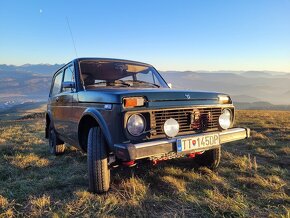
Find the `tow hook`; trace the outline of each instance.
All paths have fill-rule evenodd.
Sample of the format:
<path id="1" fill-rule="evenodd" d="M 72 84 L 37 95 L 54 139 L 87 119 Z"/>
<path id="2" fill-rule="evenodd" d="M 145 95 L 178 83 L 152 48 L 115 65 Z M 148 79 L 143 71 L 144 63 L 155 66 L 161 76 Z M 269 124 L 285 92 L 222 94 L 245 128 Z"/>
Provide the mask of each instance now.
<path id="1" fill-rule="evenodd" d="M 195 158 L 196 153 L 191 153 L 187 155 L 189 156 L 187 157 L 191 158 Z"/>
<path id="2" fill-rule="evenodd" d="M 122 162 L 123 165 L 128 167 L 132 167 L 136 165 L 136 162 L 133 160 L 131 161 Z"/>
<path id="3" fill-rule="evenodd" d="M 190 158 L 194 158 L 197 156 L 195 155 L 200 155 L 204 153 L 204 151 L 200 152 L 197 152 L 188 154 L 187 156 Z"/>

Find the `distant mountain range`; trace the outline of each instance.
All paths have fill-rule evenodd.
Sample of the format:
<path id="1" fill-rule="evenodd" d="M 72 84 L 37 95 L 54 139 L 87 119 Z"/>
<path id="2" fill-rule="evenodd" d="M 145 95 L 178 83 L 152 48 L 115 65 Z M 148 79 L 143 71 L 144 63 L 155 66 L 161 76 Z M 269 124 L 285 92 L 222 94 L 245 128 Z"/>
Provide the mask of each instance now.
<path id="1" fill-rule="evenodd" d="M 58 64 L 53 65 L 45 64 L 38 64 L 36 65 L 26 64 L 21 66 L 7 65 L 0 65 L 0 110 L 6 109 L 25 102 L 35 102 L 46 101 L 48 96 L 48 91 L 50 87 L 51 82 L 51 78 L 54 72 L 62 66 Z"/>
<path id="2" fill-rule="evenodd" d="M 268 102 L 255 102 L 251 103 L 241 102 L 236 102 L 235 105 L 236 108 L 239 109 L 256 110 L 262 110 L 260 109 L 267 110 L 285 110 L 290 111 L 290 105 L 274 105 Z"/>
<path id="3" fill-rule="evenodd" d="M 273 109 L 290 110 L 290 73 L 267 71 L 164 71 L 160 72 L 167 82 L 172 83 L 174 88 L 207 91 L 215 91 L 230 94 L 233 100 L 239 108 L 246 109 Z M 45 64 L 38 64 L 36 65 L 26 64 L 21 66 L 7 65 L 0 65 L 0 109 L 30 101 L 38 102 L 47 100 L 49 90 L 52 76 L 55 71 L 60 68 L 64 64 L 57 64 L 53 65 Z"/>
<path id="4" fill-rule="evenodd" d="M 250 103 L 257 102 L 268 102 L 272 104 L 286 105 L 290 105 L 290 73 L 275 72 L 251 71 L 244 72 L 242 71 L 217 71 L 213 72 L 203 71 L 194 72 L 190 71 L 181 72 L 173 71 L 160 72 L 168 82 L 172 83 L 175 88 L 182 89 L 189 89 L 207 91 L 214 91 L 223 92 L 231 95 L 233 101 Z"/>
<path id="5" fill-rule="evenodd" d="M 48 64 L 34 64 L 36 65 L 29 64 L 25 64 L 20 66 L 0 64 L 0 75 L 1 77 L 1 73 L 6 72 L 16 72 L 14 71 L 27 73 L 45 74 L 51 74 L 64 65 L 65 64 L 56 64 L 52 65 Z"/>

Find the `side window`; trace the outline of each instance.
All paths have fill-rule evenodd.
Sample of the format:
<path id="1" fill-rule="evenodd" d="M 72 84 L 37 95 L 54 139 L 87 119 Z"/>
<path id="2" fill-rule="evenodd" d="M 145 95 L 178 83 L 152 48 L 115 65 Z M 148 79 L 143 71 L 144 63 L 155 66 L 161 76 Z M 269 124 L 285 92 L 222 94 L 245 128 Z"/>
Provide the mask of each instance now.
<path id="1" fill-rule="evenodd" d="M 63 76 L 63 71 L 62 71 L 56 75 L 54 81 L 51 93 L 51 96 L 53 96 L 59 93 L 61 89 L 62 78 Z"/>
<path id="2" fill-rule="evenodd" d="M 70 67 L 69 65 L 69 67 L 65 69 L 64 73 L 64 77 L 63 82 L 75 82 L 74 73 L 74 68 L 72 64 Z M 67 91 L 71 91 L 71 88 L 63 88 L 62 92 L 63 90 L 63 92 Z"/>

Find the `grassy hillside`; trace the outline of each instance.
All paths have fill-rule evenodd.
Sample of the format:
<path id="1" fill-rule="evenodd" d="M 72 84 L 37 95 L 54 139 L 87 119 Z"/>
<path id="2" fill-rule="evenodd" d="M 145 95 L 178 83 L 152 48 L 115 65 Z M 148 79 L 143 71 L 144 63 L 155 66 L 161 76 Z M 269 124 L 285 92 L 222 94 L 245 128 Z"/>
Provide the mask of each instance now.
<path id="1" fill-rule="evenodd" d="M 26 116 L 29 115 L 40 113 L 44 113 L 42 112 L 45 111 L 46 107 L 46 102 L 25 102 L 25 103 L 14 105 L 8 109 L 0 110 L 0 123 L 2 119 L 3 120 L 13 120 L 21 118 Z"/>
<path id="2" fill-rule="evenodd" d="M 290 178 L 290 112 L 264 111 L 237 111 L 237 125 L 250 127 L 253 131 L 251 139 L 225 145 L 222 155 L 222 162 L 218 172 L 213 172 L 205 168 L 197 170 L 193 168 L 194 164 L 191 159 L 177 160 L 161 163 L 155 166 L 148 164 L 139 166 L 131 169 L 125 168 L 118 168 L 113 173 L 112 187 L 109 193 L 102 195 L 94 195 L 87 192 L 86 155 L 73 149 L 68 149 L 65 155 L 56 157 L 49 155 L 47 141 L 43 139 L 43 120 L 37 119 L 10 121 L 0 121 L 0 217 L 27 216 L 73 216 L 83 217 L 96 216 L 129 217 L 133 216 L 158 217 L 194 216 L 201 217 L 222 216 L 231 217 L 235 216 L 258 217 L 290 217 L 290 190 L 289 186 Z"/>

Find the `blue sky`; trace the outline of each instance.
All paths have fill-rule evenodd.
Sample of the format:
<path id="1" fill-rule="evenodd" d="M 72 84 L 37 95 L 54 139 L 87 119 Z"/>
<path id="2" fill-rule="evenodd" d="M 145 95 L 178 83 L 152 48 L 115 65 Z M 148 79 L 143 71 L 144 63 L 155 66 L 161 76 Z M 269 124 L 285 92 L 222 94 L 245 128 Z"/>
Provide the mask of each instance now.
<path id="1" fill-rule="evenodd" d="M 0 64 L 12 64 L 19 65 L 27 63 L 65 63 L 76 57 L 66 19 L 68 18 L 76 45 L 78 56 L 109 57 L 131 59 L 150 63 L 160 70 L 272 70 L 290 72 L 290 0 L 197 0 L 185 1 L 156 0 L 136 1 L 131 0 L 81 1 L 71 1 L 9 0 L 0 0 Z"/>

